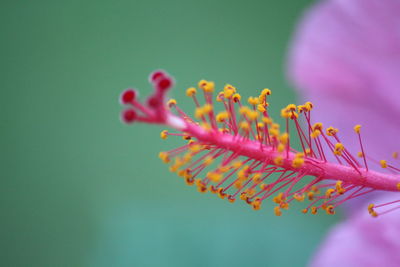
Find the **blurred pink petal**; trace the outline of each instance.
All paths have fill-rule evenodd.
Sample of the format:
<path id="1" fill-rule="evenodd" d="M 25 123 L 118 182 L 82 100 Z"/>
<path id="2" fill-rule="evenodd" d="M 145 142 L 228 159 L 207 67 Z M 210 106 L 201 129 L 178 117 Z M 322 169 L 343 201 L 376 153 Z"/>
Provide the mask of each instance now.
<path id="1" fill-rule="evenodd" d="M 362 124 L 362 135 L 367 155 L 380 159 L 389 159 L 393 151 L 400 151 L 400 0 L 328 0 L 318 2 L 312 9 L 307 12 L 296 34 L 289 58 L 289 75 L 305 100 L 311 100 L 315 105 L 314 120 L 323 122 L 325 126 L 333 126 L 339 128 L 339 136 L 348 149 L 354 152 L 360 151 L 356 136 L 353 131 L 353 125 Z M 368 203 L 353 202 L 353 209 L 347 210 L 352 215 L 346 221 L 336 226 L 331 232 L 313 261 L 311 266 L 400 266 L 400 209 L 379 218 L 371 218 L 366 211 L 366 205 L 371 202 L 378 203 L 394 200 L 393 196 L 383 193 L 374 197 L 368 195 Z M 399 167 L 399 160 L 395 163 Z"/>
<path id="2" fill-rule="evenodd" d="M 392 267 L 400 266 L 400 255 L 399 251 L 400 247 L 400 217 L 397 210 L 377 218 L 373 218 L 361 209 L 358 214 L 333 228 L 326 239 L 313 260 L 310 266 L 321 267 L 334 267 L 361 266 L 366 267 L 379 266 Z M 385 200 L 390 202 L 390 199 Z"/>

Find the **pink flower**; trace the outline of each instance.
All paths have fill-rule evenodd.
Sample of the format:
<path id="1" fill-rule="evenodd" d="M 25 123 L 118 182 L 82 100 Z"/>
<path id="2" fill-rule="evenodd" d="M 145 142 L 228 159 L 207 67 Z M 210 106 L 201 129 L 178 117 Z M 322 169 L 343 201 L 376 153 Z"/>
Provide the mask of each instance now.
<path id="1" fill-rule="evenodd" d="M 400 150 L 400 0 L 327 0 L 320 2 L 307 12 L 297 32 L 289 59 L 289 71 L 291 78 L 300 90 L 303 97 L 314 102 L 317 106 L 314 118 L 324 123 L 329 123 L 341 129 L 341 136 L 351 150 L 356 152 L 358 144 L 350 140 L 354 138 L 351 132 L 352 125 L 359 123 L 363 125 L 363 132 L 366 154 L 379 159 L 389 159 L 392 153 Z M 366 205 L 365 200 L 372 202 L 387 201 L 388 195 L 382 193 L 373 199 L 369 196 L 362 201 L 355 202 L 349 211 L 350 218 L 333 229 L 314 260 L 313 266 L 400 266 L 400 212 L 392 212 L 376 220 L 369 217 L 354 208 Z M 399 165 L 397 160 L 392 160 L 393 164 Z"/>

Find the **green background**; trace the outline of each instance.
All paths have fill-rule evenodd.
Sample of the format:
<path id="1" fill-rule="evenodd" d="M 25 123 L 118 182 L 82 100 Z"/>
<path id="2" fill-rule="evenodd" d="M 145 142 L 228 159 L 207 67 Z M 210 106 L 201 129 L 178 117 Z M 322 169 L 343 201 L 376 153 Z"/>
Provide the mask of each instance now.
<path id="1" fill-rule="evenodd" d="M 160 127 L 143 125 L 126 126 L 120 123 L 118 96 L 123 89 L 133 86 L 140 88 L 142 97 L 151 91 L 146 78 L 153 69 L 163 68 L 176 77 L 177 85 L 172 94 L 184 108 L 192 110 L 191 102 L 184 95 L 184 90 L 202 78 L 212 80 L 221 88 L 227 81 L 238 87 L 243 96 L 255 95 L 261 88 L 270 87 L 273 91 L 271 106 L 276 117 L 282 106 L 295 101 L 295 95 L 285 78 L 285 55 L 295 24 L 310 1 L 63 1 L 2 1 L 0 5 L 1 55 L 1 195 L 1 266 L 300 266 L 305 265 L 329 227 L 338 217 L 304 215 L 292 208 L 281 217 L 274 217 L 271 203 L 256 213 L 243 203 L 230 204 L 209 194 L 202 195 L 167 170 L 157 157 L 159 151 L 173 148 L 179 141 L 162 141 L 159 137 Z"/>

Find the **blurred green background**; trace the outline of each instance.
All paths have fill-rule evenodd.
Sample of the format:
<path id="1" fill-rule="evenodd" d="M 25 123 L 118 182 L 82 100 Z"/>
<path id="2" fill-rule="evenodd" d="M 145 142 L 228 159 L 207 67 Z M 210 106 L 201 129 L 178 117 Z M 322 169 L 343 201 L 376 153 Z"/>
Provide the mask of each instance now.
<path id="1" fill-rule="evenodd" d="M 289 41 L 297 20 L 310 1 L 75 1 L 0 1 L 1 50 L 1 195 L 1 266 L 304 266 L 328 228 L 339 217 L 307 216 L 292 208 L 281 217 L 274 217 L 271 204 L 256 212 L 240 202 L 233 205 L 210 194 L 202 195 L 169 172 L 157 157 L 159 151 L 172 148 L 177 142 L 159 140 L 160 127 L 141 125 L 127 126 L 120 123 L 118 96 L 123 89 L 133 86 L 141 89 L 142 96 L 151 92 L 146 78 L 153 69 L 163 68 L 176 77 L 178 87 L 171 93 L 185 109 L 194 109 L 184 94 L 184 90 L 202 78 L 212 80 L 221 87 L 228 82 L 238 87 L 243 96 L 255 95 L 260 89 L 267 87 L 273 89 L 272 108 L 276 117 L 282 105 L 295 101 L 294 93 L 285 79 L 284 62 Z"/>

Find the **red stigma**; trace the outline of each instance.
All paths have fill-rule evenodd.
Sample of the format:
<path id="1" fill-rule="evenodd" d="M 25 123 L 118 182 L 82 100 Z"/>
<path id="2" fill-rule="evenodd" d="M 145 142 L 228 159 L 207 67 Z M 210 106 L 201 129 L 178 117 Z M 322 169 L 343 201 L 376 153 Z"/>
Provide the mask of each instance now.
<path id="1" fill-rule="evenodd" d="M 161 71 L 156 71 L 150 74 L 150 82 L 154 83 L 155 82 L 161 78 L 165 77 L 166 76 L 165 72 L 160 70 Z"/>
<path id="2" fill-rule="evenodd" d="M 159 107 L 161 104 L 162 103 L 159 97 L 155 96 L 151 96 L 153 97 L 149 97 L 147 101 L 148 106 L 152 107 L 153 108 Z"/>
<path id="3" fill-rule="evenodd" d="M 136 112 L 132 109 L 128 109 L 124 111 L 123 110 L 122 117 L 123 121 L 126 123 L 132 123 L 136 120 L 137 116 Z"/>
<path id="4" fill-rule="evenodd" d="M 157 84 L 157 88 L 162 91 L 164 91 L 168 89 L 172 86 L 172 80 L 168 77 L 164 77 L 160 79 L 159 79 Z"/>
<path id="5" fill-rule="evenodd" d="M 136 91 L 131 89 L 126 89 L 122 94 L 120 99 L 121 99 L 122 104 L 128 104 L 135 100 L 136 96 L 137 96 L 137 92 Z"/>

